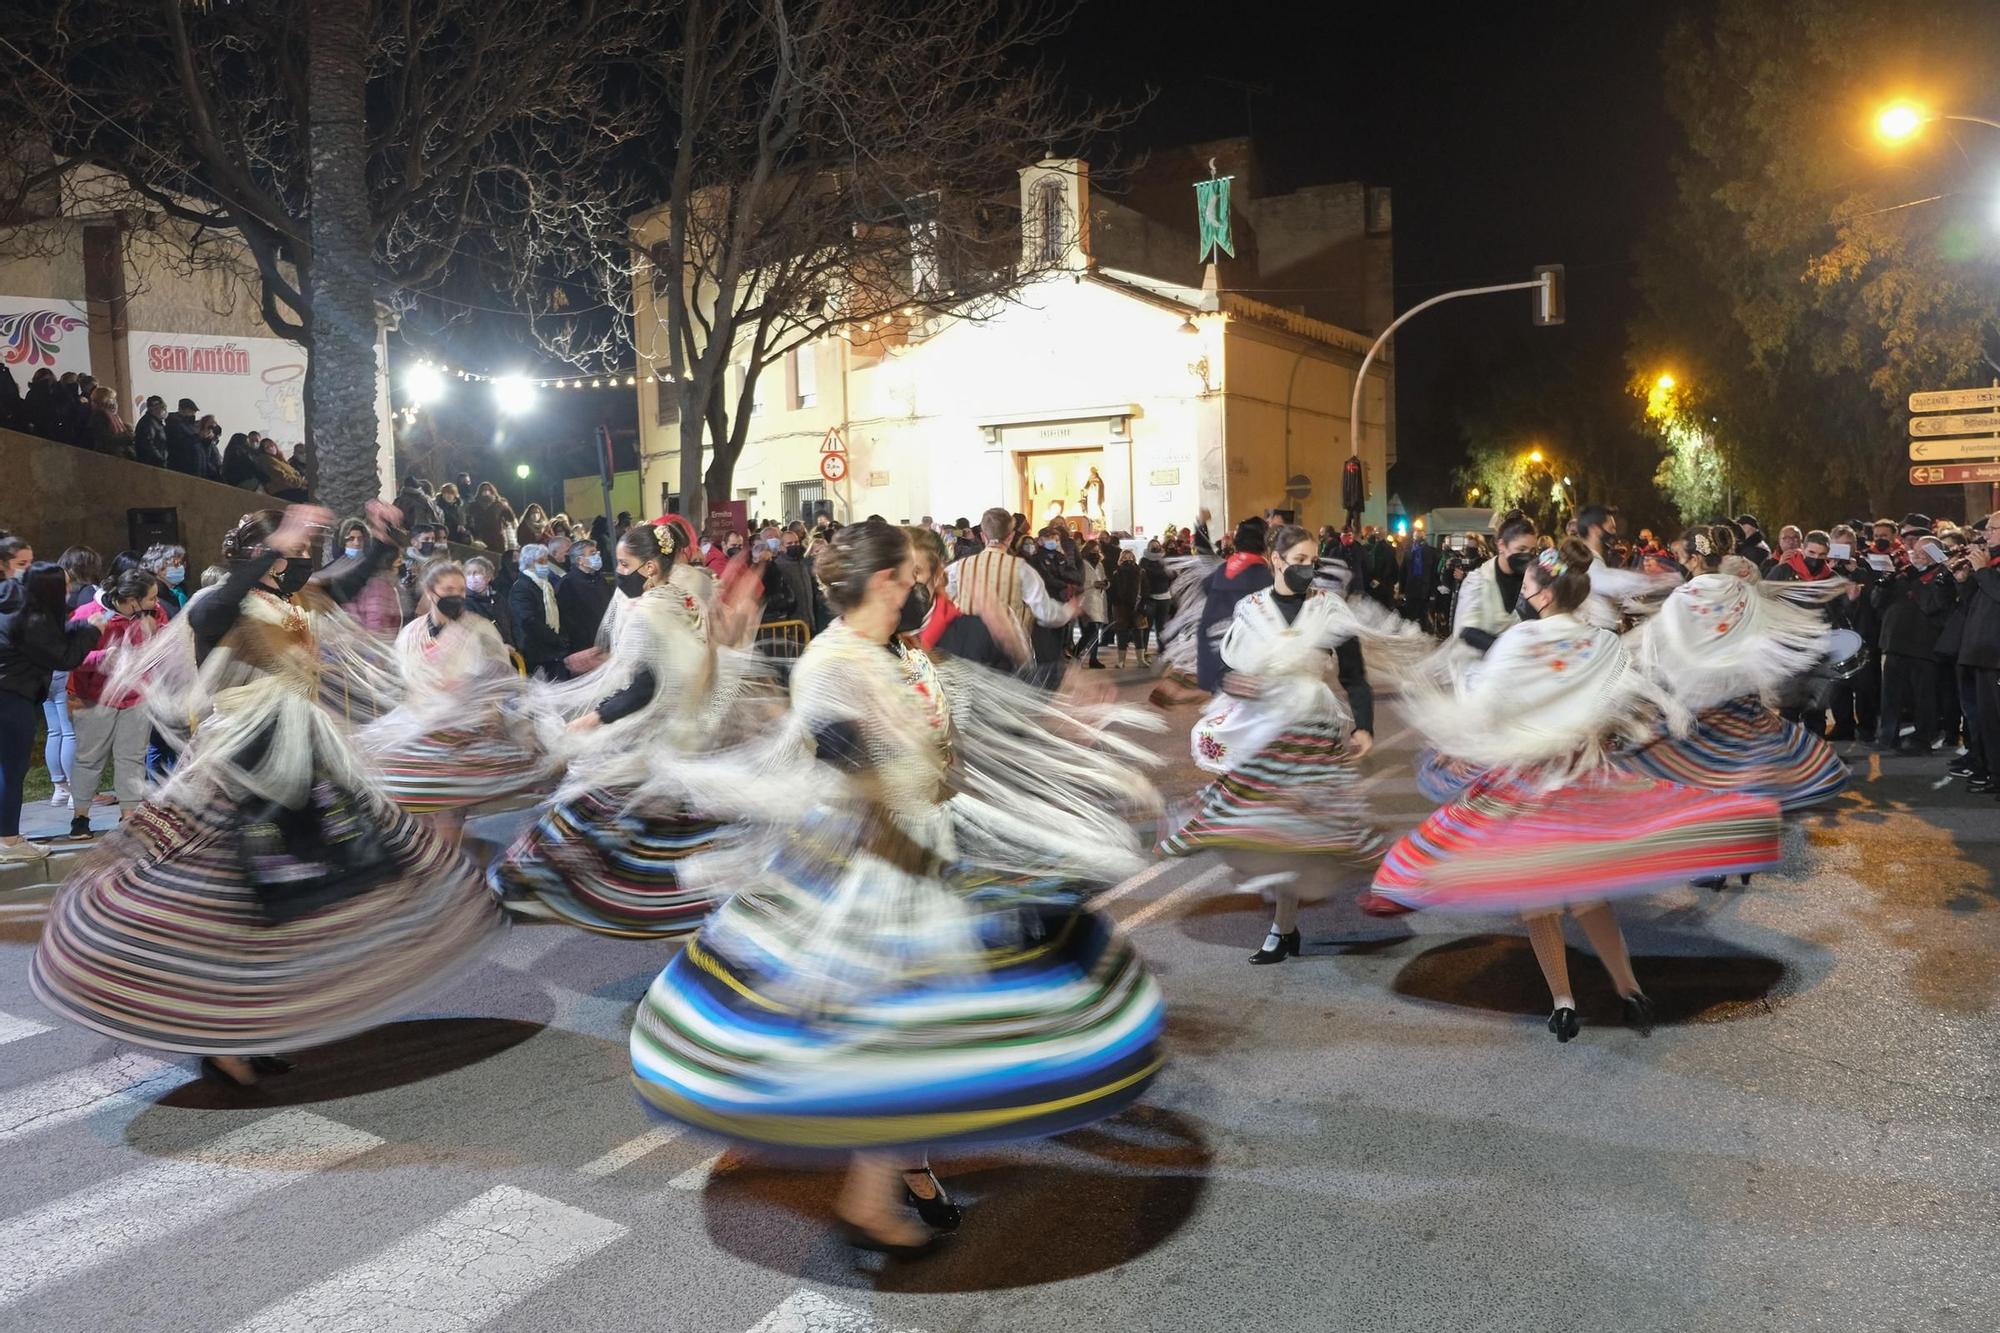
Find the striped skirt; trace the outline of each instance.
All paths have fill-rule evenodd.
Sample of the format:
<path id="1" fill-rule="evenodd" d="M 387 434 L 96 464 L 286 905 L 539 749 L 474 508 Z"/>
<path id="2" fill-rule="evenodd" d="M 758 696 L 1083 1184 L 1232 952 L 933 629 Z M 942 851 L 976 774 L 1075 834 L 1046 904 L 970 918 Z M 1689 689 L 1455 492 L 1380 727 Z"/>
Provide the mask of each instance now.
<path id="1" fill-rule="evenodd" d="M 1702 712 L 1687 737 L 1666 737 L 1620 758 L 1621 765 L 1641 775 L 1708 790 L 1742 792 L 1774 799 L 1788 813 L 1831 800 L 1846 786 L 1851 772 L 1827 741 L 1752 698 L 1745 698 Z"/>
<path id="2" fill-rule="evenodd" d="M 1155 848 L 1162 856 L 1188 856 L 1209 848 L 1339 856 L 1364 861 L 1380 855 L 1385 840 L 1370 818 L 1354 766 L 1347 760 L 1340 734 L 1331 724 L 1309 723 L 1284 731 L 1240 766 L 1213 780 L 1199 795 L 1194 813 Z"/>
<path id="3" fill-rule="evenodd" d="M 1484 771 L 1480 766 L 1444 755 L 1432 748 L 1426 747 L 1419 752 L 1415 767 L 1416 783 L 1421 794 L 1432 803 L 1442 805 L 1455 799 Z"/>
<path id="4" fill-rule="evenodd" d="M 385 792 L 401 807 L 413 813 L 426 814 L 472 806 L 533 789 L 541 783 L 548 761 L 539 748 L 512 738 L 496 717 L 493 726 L 441 729 L 407 741 L 375 756 Z"/>
<path id="5" fill-rule="evenodd" d="M 1048 902 L 982 910 L 943 883 L 906 876 L 885 866 L 796 851 L 782 865 L 782 890 L 768 883 L 732 898 L 655 980 L 641 1005 L 630 1042 L 634 1085 L 648 1110 L 743 1143 L 811 1152 L 946 1146 L 1043 1137 L 1075 1129 L 1121 1111 L 1142 1095 L 1163 1063 L 1164 999 L 1133 951 L 1097 914 Z M 951 933 L 926 930 L 924 897 L 971 922 L 962 947 L 941 944 Z"/>
<path id="6" fill-rule="evenodd" d="M 58 892 L 31 965 L 31 983 L 40 1000 L 59 1015 L 106 1035 L 151 1049 L 209 1055 L 244 1055 L 300 1049 L 339 1040 L 411 1010 L 479 957 L 507 923 L 477 869 L 428 829 L 380 799 L 361 797 L 365 809 L 380 822 L 395 875 L 386 882 L 294 920 L 275 923 L 265 911 L 238 855 L 239 811 L 225 803 L 195 812 L 150 803 Z"/>
<path id="7" fill-rule="evenodd" d="M 1499 775 L 1486 775 L 1391 848 L 1375 875 L 1373 893 L 1411 910 L 1535 912 L 1567 904 L 1651 891 L 1699 877 L 1761 871 L 1779 864 L 1779 813 L 1776 801 L 1747 794 L 1711 792 L 1603 768 L 1566 786 L 1539 792 L 1529 783 Z"/>
<path id="8" fill-rule="evenodd" d="M 650 805 L 627 806 L 625 792 L 610 789 L 550 803 L 489 873 L 489 883 L 502 896 L 534 895 L 560 917 L 587 930 L 621 937 L 656 938 L 685 934 L 697 928 L 716 903 L 708 892 L 685 886 L 678 871 L 685 857 L 713 848 L 725 826 L 714 821 L 695 818 L 675 808 Z"/>

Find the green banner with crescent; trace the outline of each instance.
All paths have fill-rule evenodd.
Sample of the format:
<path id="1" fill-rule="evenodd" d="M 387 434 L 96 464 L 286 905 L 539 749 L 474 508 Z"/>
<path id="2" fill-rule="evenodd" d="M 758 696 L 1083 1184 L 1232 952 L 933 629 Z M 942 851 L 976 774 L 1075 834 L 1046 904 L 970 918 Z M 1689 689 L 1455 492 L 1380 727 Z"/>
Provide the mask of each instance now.
<path id="1" fill-rule="evenodd" d="M 1231 235 L 1229 202 L 1231 177 L 1222 177 L 1196 183 L 1200 233 L 1200 261 L 1208 261 L 1218 250 L 1232 258 L 1236 255 Z"/>

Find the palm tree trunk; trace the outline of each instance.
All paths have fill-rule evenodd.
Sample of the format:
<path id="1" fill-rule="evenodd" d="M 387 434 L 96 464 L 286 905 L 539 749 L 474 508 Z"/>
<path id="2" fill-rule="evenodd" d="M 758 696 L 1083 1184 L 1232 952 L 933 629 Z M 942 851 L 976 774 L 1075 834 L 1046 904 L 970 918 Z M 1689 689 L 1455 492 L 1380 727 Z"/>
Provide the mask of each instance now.
<path id="1" fill-rule="evenodd" d="M 381 496 L 376 395 L 378 318 L 374 290 L 365 111 L 369 0 L 308 0 L 307 61 L 312 262 L 307 276 L 312 314 L 311 374 L 307 402 L 307 431 L 317 469 L 317 499 L 341 515 L 358 514 L 366 500 Z"/>

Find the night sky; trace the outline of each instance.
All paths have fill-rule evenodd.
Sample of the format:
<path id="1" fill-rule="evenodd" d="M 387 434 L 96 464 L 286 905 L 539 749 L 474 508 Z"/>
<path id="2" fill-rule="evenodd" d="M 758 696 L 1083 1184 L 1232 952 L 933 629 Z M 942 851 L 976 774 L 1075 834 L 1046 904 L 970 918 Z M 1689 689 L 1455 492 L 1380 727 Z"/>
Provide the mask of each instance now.
<path id="1" fill-rule="evenodd" d="M 1566 327 L 1534 329 L 1527 294 L 1474 298 L 1420 315 L 1398 338 L 1398 465 L 1389 482 L 1413 512 L 1456 500 L 1448 481 L 1461 456 L 1455 405 L 1483 374 L 1508 373 L 1532 380 L 1565 369 L 1603 386 L 1601 418 L 1607 430 L 1627 427 L 1635 406 L 1625 394 L 1625 324 L 1634 307 L 1632 250 L 1647 218 L 1671 196 L 1668 164 L 1678 138 L 1660 99 L 1659 47 L 1672 10 L 1629 0 L 1552 0 L 1467 6 L 1306 7 L 1281 1 L 1085 0 L 1072 27 L 1046 50 L 1082 95 L 1131 103 L 1158 92 L 1120 144 L 1122 154 L 1250 132 L 1277 187 L 1356 179 L 1393 187 L 1397 312 L 1447 288 L 1526 279 L 1537 262 L 1563 262 L 1571 279 Z M 636 422 L 630 393 L 544 396 L 549 409 L 497 436 L 481 391 L 441 417 L 467 443 L 490 438 L 496 471 L 508 481 L 517 455 L 542 463 L 546 446 L 580 445 L 569 471 L 589 468 L 589 429 L 604 419 L 627 441 Z M 561 370 L 488 319 L 428 344 L 474 368 Z"/>
<path id="2" fill-rule="evenodd" d="M 1673 8 L 1624 0 L 1543 0 L 1537 3 L 1307 7 L 1270 0 L 1211 3 L 1098 0 L 1085 5 L 1057 53 L 1077 84 L 1111 100 L 1159 92 L 1127 139 L 1135 149 L 1253 132 L 1268 171 L 1295 185 L 1359 179 L 1393 187 L 1397 312 L 1449 288 L 1527 279 L 1536 262 L 1563 262 L 1571 279 L 1566 327 L 1533 329 L 1527 294 L 1473 298 L 1424 313 L 1398 335 L 1398 467 L 1390 481 L 1414 511 L 1453 500 L 1443 489 L 1460 454 L 1452 403 L 1469 357 L 1474 371 L 1532 355 L 1531 375 L 1570 362 L 1603 387 L 1603 419 L 1614 430 L 1632 418 L 1633 401 L 1625 396 L 1625 324 L 1634 307 L 1632 249 L 1648 217 L 1672 196 L 1668 164 L 1678 136 L 1660 100 L 1659 47 Z M 1216 82 L 1214 77 L 1267 87 L 1265 96 Z"/>

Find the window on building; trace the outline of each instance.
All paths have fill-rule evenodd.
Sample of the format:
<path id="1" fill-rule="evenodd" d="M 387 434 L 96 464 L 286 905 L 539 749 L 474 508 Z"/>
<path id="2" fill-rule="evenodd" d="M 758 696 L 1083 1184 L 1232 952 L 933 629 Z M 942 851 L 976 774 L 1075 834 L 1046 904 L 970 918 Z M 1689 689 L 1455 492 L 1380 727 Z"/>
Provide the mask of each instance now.
<path id="1" fill-rule="evenodd" d="M 782 485 L 783 523 L 801 519 L 809 524 L 825 501 L 825 490 L 823 480 L 813 480 L 787 483 Z"/>
<path id="2" fill-rule="evenodd" d="M 1038 240 L 1037 255 L 1040 262 L 1053 263 L 1062 260 L 1066 249 L 1066 190 L 1061 176 L 1044 177 L 1037 185 L 1035 197 L 1035 222 Z"/>
<path id="3" fill-rule="evenodd" d="M 815 344 L 808 343 L 792 348 L 787 356 L 787 374 L 790 387 L 790 406 L 795 410 L 813 408 L 817 401 L 817 370 L 818 350 Z"/>

